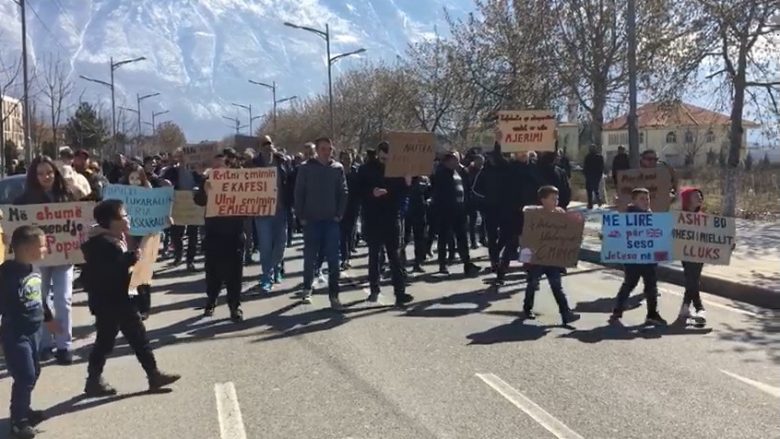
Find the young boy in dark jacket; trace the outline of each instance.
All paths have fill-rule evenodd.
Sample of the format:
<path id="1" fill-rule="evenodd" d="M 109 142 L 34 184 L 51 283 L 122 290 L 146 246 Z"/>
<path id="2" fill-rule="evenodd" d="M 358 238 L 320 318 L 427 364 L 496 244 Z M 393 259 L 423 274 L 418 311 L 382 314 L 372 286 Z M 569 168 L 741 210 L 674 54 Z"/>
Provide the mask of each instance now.
<path id="1" fill-rule="evenodd" d="M 549 284 L 559 309 L 564 326 L 579 319 L 581 317 L 570 310 L 562 285 L 562 280 L 561 280 L 563 268 L 559 267 L 542 265 L 528 265 L 528 277 L 524 303 L 523 308 L 525 314 L 528 319 L 535 319 L 536 315 L 533 311 L 535 293 L 538 288 L 542 275 L 546 275 Z M 559 190 L 554 186 L 548 185 L 542 187 L 538 190 L 538 194 L 540 205 L 536 206 L 527 206 L 522 210 L 525 212 L 532 210 L 541 209 L 548 212 L 554 212 L 565 213 L 565 210 L 559 206 Z"/>
<path id="2" fill-rule="evenodd" d="M 610 320 L 616 321 L 621 318 L 626 305 L 627 299 L 638 283 L 641 277 L 644 284 L 644 295 L 647 302 L 647 314 L 645 324 L 650 325 L 666 325 L 667 323 L 659 314 L 657 310 L 657 274 L 656 272 L 657 264 L 626 264 L 624 270 L 624 280 L 621 286 L 616 299 L 616 305 Z M 627 208 L 627 212 L 651 212 L 650 207 L 650 194 L 648 189 L 642 188 L 636 188 L 632 190 L 632 201 Z"/>
<path id="3" fill-rule="evenodd" d="M 700 280 L 703 267 L 703 263 L 691 262 L 682 261 L 682 265 L 684 270 L 685 286 L 684 298 L 678 317 L 681 320 L 685 320 L 691 317 L 699 324 L 706 324 L 706 315 L 700 295 Z M 703 198 L 703 192 L 697 188 L 683 188 L 680 193 L 683 211 L 692 212 L 699 212 L 702 210 Z M 690 308 L 692 303 L 694 308 L 694 313 L 691 315 Z"/>
<path id="4" fill-rule="evenodd" d="M 10 437 L 21 439 L 33 439 L 36 433 L 33 427 L 45 419 L 43 412 L 30 409 L 31 395 L 41 370 L 39 363 L 39 330 L 43 321 L 54 333 L 52 314 L 42 297 L 41 288 L 41 277 L 33 268 L 32 264 L 42 260 L 46 248 L 45 239 L 42 229 L 32 226 L 21 226 L 13 232 L 11 243 L 14 258 L 5 261 L 0 267 L 0 334 L 7 369 L 13 380 L 10 409 Z"/>
<path id="5" fill-rule="evenodd" d="M 128 252 L 126 238 L 130 228 L 129 219 L 122 202 L 118 200 L 106 200 L 99 203 L 94 209 L 94 218 L 97 224 L 90 232 L 90 238 L 81 246 L 85 261 L 82 277 L 88 296 L 89 307 L 96 320 L 96 340 L 89 357 L 88 376 L 84 392 L 91 397 L 107 396 L 116 394 L 116 390 L 106 383 L 101 376 L 108 356 L 114 347 L 117 334 L 120 330 L 147 374 L 150 390 L 154 391 L 171 384 L 180 379 L 179 375 L 166 374 L 159 371 L 139 312 L 128 291 L 131 278 L 130 268 L 138 262 L 139 252 Z"/>

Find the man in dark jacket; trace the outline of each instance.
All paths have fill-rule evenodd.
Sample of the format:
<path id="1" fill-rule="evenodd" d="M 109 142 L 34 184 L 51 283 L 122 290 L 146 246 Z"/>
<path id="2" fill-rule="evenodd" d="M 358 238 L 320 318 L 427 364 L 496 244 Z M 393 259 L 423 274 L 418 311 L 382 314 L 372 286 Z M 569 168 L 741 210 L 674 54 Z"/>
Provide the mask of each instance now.
<path id="1" fill-rule="evenodd" d="M 455 237 L 458 252 L 464 265 L 464 273 L 471 278 L 479 273 L 480 268 L 471 262 L 467 243 L 466 228 L 465 189 L 458 169 L 459 165 L 457 155 L 449 152 L 438 167 L 432 180 L 433 208 L 436 212 L 438 238 L 437 247 L 439 263 L 439 273 L 450 274 L 447 265 L 447 244 Z"/>
<path id="2" fill-rule="evenodd" d="M 464 182 L 467 188 L 467 207 L 468 229 L 468 236 L 471 249 L 477 249 L 479 245 L 477 241 L 477 234 L 481 243 L 486 243 L 485 230 L 485 223 L 483 217 L 481 223 L 477 225 L 478 215 L 478 200 L 473 191 L 474 184 L 478 176 L 481 172 L 485 163 L 485 158 L 481 154 L 477 154 L 472 157 L 472 161 L 466 169 Z"/>
<path id="3" fill-rule="evenodd" d="M 501 215 L 501 206 L 505 200 L 502 182 L 505 163 L 500 152 L 492 151 L 487 154 L 487 160 L 475 177 L 471 190 L 472 197 L 481 215 L 486 233 L 486 244 L 488 248 L 491 270 L 496 271 L 498 267 L 500 254 L 499 241 L 499 230 Z"/>
<path id="4" fill-rule="evenodd" d="M 412 185 L 409 191 L 408 200 L 404 222 L 404 244 L 401 250 L 401 258 L 402 262 L 406 261 L 406 244 L 413 240 L 414 245 L 414 259 L 413 272 L 422 273 L 426 271 L 421 267 L 426 258 L 429 247 L 427 239 L 426 228 L 426 219 L 431 188 L 428 176 L 421 176 L 412 178 Z"/>
<path id="5" fill-rule="evenodd" d="M 178 148 L 173 154 L 173 165 L 165 169 L 161 178 L 170 182 L 176 191 L 192 191 L 196 188 L 202 187 L 204 179 L 199 173 L 187 167 L 186 158 L 182 148 Z M 170 229 L 171 239 L 174 249 L 174 259 L 171 265 L 176 266 L 181 265 L 183 250 L 183 238 L 186 232 L 187 240 L 187 247 L 186 260 L 187 270 L 191 272 L 195 271 L 194 260 L 197 253 L 199 233 L 199 226 L 189 225 L 172 225 Z"/>
<path id="6" fill-rule="evenodd" d="M 205 222 L 205 271 L 207 300 L 204 310 L 204 316 L 209 317 L 213 316 L 219 294 L 224 284 L 227 291 L 227 300 L 230 311 L 231 320 L 238 322 L 243 321 L 243 314 L 240 300 L 243 272 L 243 259 L 245 238 L 244 223 L 247 217 L 239 216 L 226 216 L 224 217 L 206 217 Z M 195 203 L 201 206 L 206 206 L 208 201 L 207 194 L 210 185 L 208 178 L 196 192 L 194 199 Z M 224 154 L 219 154 L 214 159 L 212 170 L 226 167 Z"/>
<path id="7" fill-rule="evenodd" d="M 614 158 L 612 163 L 611 172 L 612 178 L 616 189 L 617 187 L 618 172 L 621 171 L 630 169 L 630 164 L 629 157 L 624 146 L 620 145 L 617 150 L 617 154 Z"/>
<path id="8" fill-rule="evenodd" d="M 390 145 L 386 141 L 378 144 L 376 157 L 359 168 L 360 196 L 364 228 L 363 232 L 368 246 L 369 255 L 368 264 L 370 289 L 369 302 L 377 302 L 380 292 L 380 250 L 385 249 L 388 262 L 390 267 L 397 307 L 403 307 L 414 298 L 405 293 L 405 280 L 400 261 L 399 250 L 401 239 L 401 228 L 400 217 L 401 203 L 405 201 L 412 177 L 398 178 L 385 178 L 385 162 Z"/>
<path id="9" fill-rule="evenodd" d="M 604 159 L 602 155 L 599 151 L 599 147 L 595 144 L 590 146 L 590 151 L 586 156 L 584 160 L 583 172 L 585 177 L 585 182 L 588 204 L 588 209 L 592 209 L 594 204 L 600 207 L 603 201 L 600 198 L 600 185 L 604 172 Z"/>
<path id="10" fill-rule="evenodd" d="M 343 165 L 348 189 L 348 196 L 347 205 L 344 216 L 340 223 L 340 242 L 341 268 L 344 270 L 351 268 L 350 260 L 352 251 L 355 247 L 355 230 L 360 211 L 361 197 L 359 183 L 358 167 L 354 162 L 353 154 L 349 151 L 342 151 L 339 156 L 340 161 Z"/>
<path id="11" fill-rule="evenodd" d="M 558 189 L 558 206 L 564 209 L 567 208 L 571 200 L 571 189 L 568 177 L 565 170 L 555 164 L 556 156 L 556 152 L 544 152 L 540 155 L 537 167 L 539 172 L 540 184 L 543 186 L 553 186 Z"/>

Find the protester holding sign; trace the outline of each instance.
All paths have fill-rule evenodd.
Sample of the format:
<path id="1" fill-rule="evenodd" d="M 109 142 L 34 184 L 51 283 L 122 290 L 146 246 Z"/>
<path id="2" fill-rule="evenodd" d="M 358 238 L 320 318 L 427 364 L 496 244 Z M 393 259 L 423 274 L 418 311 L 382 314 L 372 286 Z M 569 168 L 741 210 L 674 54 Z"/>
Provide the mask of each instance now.
<path id="1" fill-rule="evenodd" d="M 699 324 L 706 324 L 706 313 L 700 295 L 700 285 L 702 269 L 704 264 L 699 262 L 694 262 L 682 261 L 685 279 L 685 291 L 683 300 L 679 314 L 679 319 L 686 319 L 692 317 Z M 703 198 L 703 192 L 697 188 L 686 188 L 681 191 L 680 195 L 682 202 L 682 210 L 686 212 L 699 212 L 702 210 Z M 692 315 L 689 308 L 692 304 L 694 308 L 694 312 Z"/>
<path id="2" fill-rule="evenodd" d="M 616 304 L 610 320 L 616 321 L 621 319 L 629 296 L 636 286 L 641 278 L 644 284 L 644 295 L 647 302 L 647 315 L 645 324 L 650 325 L 665 325 L 668 323 L 659 315 L 657 308 L 658 304 L 657 293 L 658 295 L 657 282 L 656 263 L 648 264 L 625 264 L 625 277 L 616 298 Z M 650 207 L 650 192 L 644 188 L 635 188 L 632 192 L 632 203 L 628 205 L 627 212 L 651 212 Z"/>
<path id="3" fill-rule="evenodd" d="M 227 292 L 227 298 L 231 320 L 238 322 L 243 321 L 243 312 L 240 306 L 241 285 L 243 274 L 243 263 L 244 245 L 246 237 L 244 231 L 245 216 L 208 216 L 205 220 L 205 269 L 207 301 L 204 310 L 204 316 L 209 317 L 213 316 L 220 291 L 225 284 Z M 217 190 L 214 186 L 219 183 L 212 180 L 214 174 L 226 169 L 225 156 L 219 153 L 214 159 L 212 168 L 208 178 L 196 192 L 194 200 L 199 206 L 206 206 L 210 197 L 210 192 Z"/>
<path id="4" fill-rule="evenodd" d="M 201 187 L 204 180 L 203 176 L 199 172 L 188 167 L 187 156 L 182 148 L 177 148 L 173 154 L 173 165 L 167 168 L 162 175 L 162 178 L 170 182 L 176 191 L 188 191 L 192 192 L 196 187 Z M 185 225 L 173 224 L 170 229 L 171 239 L 174 249 L 174 258 L 171 264 L 173 266 L 177 266 L 181 264 L 183 251 L 183 238 L 186 232 L 187 240 L 186 265 L 188 271 L 195 272 L 194 260 L 197 253 L 199 233 L 198 227 L 194 225 Z"/>
<path id="5" fill-rule="evenodd" d="M 562 267 L 551 265 L 537 265 L 528 266 L 528 277 L 523 309 L 527 318 L 535 320 L 536 316 L 533 310 L 535 293 L 538 288 L 542 275 L 546 276 L 561 315 L 563 326 L 580 319 L 580 316 L 571 311 L 563 289 L 561 277 Z M 559 190 L 553 186 L 544 186 L 539 189 L 538 194 L 540 206 L 525 206 L 524 212 L 539 210 L 548 213 L 565 215 L 565 210 L 559 207 Z M 532 258 L 527 262 L 532 262 Z"/>
<path id="6" fill-rule="evenodd" d="M 45 327 L 41 328 L 40 352 L 43 360 L 50 358 L 52 353 L 52 337 L 56 343 L 56 357 L 58 364 L 65 365 L 71 364 L 73 360 L 71 351 L 72 337 L 72 318 L 71 307 L 73 288 L 74 264 L 65 264 L 53 266 L 40 266 L 43 299 L 47 301 L 52 297 L 57 322 L 60 330 L 55 334 L 48 331 Z M 62 203 L 76 201 L 59 169 L 48 156 L 39 156 L 32 160 L 27 173 L 25 192 L 13 203 L 19 205 Z"/>

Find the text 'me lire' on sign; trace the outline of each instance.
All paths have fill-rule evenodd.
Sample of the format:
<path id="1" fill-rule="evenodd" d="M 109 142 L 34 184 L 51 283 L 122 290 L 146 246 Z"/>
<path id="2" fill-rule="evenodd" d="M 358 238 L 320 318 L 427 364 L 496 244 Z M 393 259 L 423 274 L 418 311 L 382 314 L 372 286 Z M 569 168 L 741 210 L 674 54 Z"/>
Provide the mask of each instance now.
<path id="1" fill-rule="evenodd" d="M 654 168 L 645 168 L 624 170 L 618 171 L 617 176 L 618 181 L 617 184 L 618 195 L 617 204 L 618 211 L 625 212 L 628 205 L 632 199 L 631 194 L 633 189 L 638 188 L 646 188 L 650 193 L 650 207 L 653 212 L 668 212 L 670 208 L 671 200 L 670 194 L 672 189 L 672 181 L 670 172 L 666 167 L 661 166 Z"/>
<path id="2" fill-rule="evenodd" d="M 277 167 L 263 167 L 261 168 L 235 169 L 227 168 L 212 169 L 206 184 L 208 200 L 206 210 L 206 217 L 243 216 L 268 216 L 276 214 L 277 194 Z"/>
<path id="3" fill-rule="evenodd" d="M 736 222 L 733 218 L 696 212 L 672 211 L 676 219 L 673 232 L 673 247 L 674 259 L 683 261 L 719 265 L 728 265 L 735 242 L 736 234 Z"/>
<path id="4" fill-rule="evenodd" d="M 385 137 L 390 146 L 385 166 L 385 177 L 426 176 L 431 174 L 435 157 L 435 143 L 436 139 L 433 133 L 427 132 L 387 132 Z"/>
<path id="5" fill-rule="evenodd" d="M 498 128 L 501 134 L 501 144 L 502 152 L 555 151 L 557 119 L 554 112 L 546 110 L 524 110 L 520 111 L 498 111 Z"/>
<path id="6" fill-rule="evenodd" d="M 672 261 L 672 231 L 674 219 L 672 213 L 607 213 L 602 216 L 602 244 L 601 259 L 602 263 L 625 264 L 649 264 Z"/>
<path id="7" fill-rule="evenodd" d="M 525 211 L 523 229 L 521 240 L 520 261 L 531 264 L 558 267 L 576 267 L 579 259 L 580 249 L 582 243 L 584 230 L 584 220 L 581 214 L 577 213 L 549 212 L 539 209 Z"/>

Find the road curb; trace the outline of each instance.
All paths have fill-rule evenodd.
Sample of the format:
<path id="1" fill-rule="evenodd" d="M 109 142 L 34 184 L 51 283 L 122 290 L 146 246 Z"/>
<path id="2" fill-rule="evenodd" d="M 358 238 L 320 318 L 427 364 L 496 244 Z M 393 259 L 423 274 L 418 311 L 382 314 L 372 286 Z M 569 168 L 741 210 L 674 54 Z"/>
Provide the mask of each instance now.
<path id="1" fill-rule="evenodd" d="M 722 297 L 774 310 L 780 310 L 780 292 L 766 288 L 744 284 L 721 278 L 703 274 L 701 278 L 701 287 L 702 291 Z M 660 264 L 657 269 L 658 280 L 684 286 L 684 276 L 682 268 Z M 600 251 L 581 247 L 580 260 L 613 268 L 623 268 L 619 265 L 603 264 L 600 260 Z"/>

